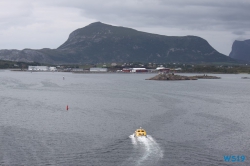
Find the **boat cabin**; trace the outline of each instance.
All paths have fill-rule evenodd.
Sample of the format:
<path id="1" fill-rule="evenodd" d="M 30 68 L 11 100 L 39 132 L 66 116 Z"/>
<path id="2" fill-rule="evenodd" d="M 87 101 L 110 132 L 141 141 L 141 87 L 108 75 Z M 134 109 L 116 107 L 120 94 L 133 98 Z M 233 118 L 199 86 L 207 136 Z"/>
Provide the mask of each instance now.
<path id="1" fill-rule="evenodd" d="M 147 136 L 146 131 L 144 129 L 140 128 L 141 129 L 137 129 L 135 132 L 134 136 L 138 137 L 143 136 Z"/>

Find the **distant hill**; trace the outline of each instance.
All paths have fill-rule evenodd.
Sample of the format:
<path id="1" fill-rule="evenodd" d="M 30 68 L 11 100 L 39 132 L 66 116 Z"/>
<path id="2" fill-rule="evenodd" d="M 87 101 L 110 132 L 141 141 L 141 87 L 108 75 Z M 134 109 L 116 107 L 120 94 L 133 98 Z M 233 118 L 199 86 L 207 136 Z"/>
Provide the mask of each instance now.
<path id="1" fill-rule="evenodd" d="M 240 60 L 243 61 L 250 62 L 250 38 L 249 40 L 241 41 L 236 41 L 238 40 L 234 41 L 234 42 L 232 46 L 232 50 L 229 56 L 230 57 L 234 59 Z"/>
<path id="2" fill-rule="evenodd" d="M 129 28 L 113 26 L 101 23 L 102 22 L 95 22 L 83 28 L 77 29 L 70 34 L 68 40 L 56 49 L 43 49 L 39 50 L 25 49 L 20 51 L 18 50 L 0 50 L 0 59 L 18 61 L 35 61 L 41 63 L 61 64 L 64 63 L 87 63 L 122 62 L 152 62 L 159 63 L 176 62 L 199 63 L 203 62 L 207 63 L 216 62 L 236 62 L 233 59 L 220 53 L 210 46 L 208 42 L 200 37 L 192 36 L 177 37 L 171 36 L 166 36 L 142 32 Z"/>

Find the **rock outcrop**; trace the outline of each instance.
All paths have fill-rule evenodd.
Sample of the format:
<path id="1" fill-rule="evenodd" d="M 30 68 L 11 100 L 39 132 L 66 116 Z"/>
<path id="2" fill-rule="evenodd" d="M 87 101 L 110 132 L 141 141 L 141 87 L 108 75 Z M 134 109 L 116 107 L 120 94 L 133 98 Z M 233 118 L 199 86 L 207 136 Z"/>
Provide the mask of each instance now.
<path id="1" fill-rule="evenodd" d="M 197 78 L 193 76 L 189 77 L 190 76 L 184 76 L 173 74 L 169 74 L 161 73 L 151 78 L 145 80 L 170 80 L 168 81 L 173 80 L 197 80 Z"/>
<path id="2" fill-rule="evenodd" d="M 204 74 L 205 75 L 200 75 L 194 76 L 195 78 L 200 79 L 220 79 L 220 77 L 215 76 L 211 76 Z"/>
<path id="3" fill-rule="evenodd" d="M 205 75 L 193 76 L 183 76 L 174 74 L 160 73 L 159 74 L 151 78 L 145 80 L 169 80 L 167 81 L 176 80 L 190 80 L 205 79 L 220 79 L 220 77 L 213 76 L 209 76 L 204 74 Z"/>

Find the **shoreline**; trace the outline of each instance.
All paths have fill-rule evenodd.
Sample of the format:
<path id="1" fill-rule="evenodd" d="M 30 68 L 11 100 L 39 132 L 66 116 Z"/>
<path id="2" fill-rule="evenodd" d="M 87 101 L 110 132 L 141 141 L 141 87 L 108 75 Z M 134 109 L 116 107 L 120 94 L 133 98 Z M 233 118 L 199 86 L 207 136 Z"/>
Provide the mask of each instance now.
<path id="1" fill-rule="evenodd" d="M 56 72 L 68 73 L 81 74 L 105 74 L 110 73 L 114 74 L 112 73 L 121 74 L 159 74 L 159 72 L 134 72 L 136 73 L 128 72 L 115 72 L 111 71 L 105 72 L 97 72 L 83 71 L 77 72 L 79 71 L 65 71 L 61 70 L 57 71 L 28 71 L 27 69 L 23 70 L 19 69 L 0 69 L 0 71 L 9 71 L 26 72 L 32 72 L 30 73 L 35 72 L 33 73 L 38 72 L 47 72 L 51 73 Z M 195 74 L 200 75 L 207 74 L 205 75 L 212 74 L 235 74 L 233 75 L 238 74 L 244 74 L 249 75 L 250 73 L 230 73 L 214 72 L 180 72 L 176 73 L 173 74 Z M 167 73 L 170 74 L 172 73 Z"/>

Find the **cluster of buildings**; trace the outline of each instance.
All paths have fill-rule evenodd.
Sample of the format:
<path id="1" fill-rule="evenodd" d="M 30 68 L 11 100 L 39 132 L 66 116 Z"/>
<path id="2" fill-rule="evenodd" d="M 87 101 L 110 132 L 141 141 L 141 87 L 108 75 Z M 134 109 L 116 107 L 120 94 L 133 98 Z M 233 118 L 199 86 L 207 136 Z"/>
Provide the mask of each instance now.
<path id="1" fill-rule="evenodd" d="M 28 66 L 28 71 L 57 71 L 57 68 L 56 67 L 40 66 Z M 96 68 L 90 68 L 89 71 L 92 72 L 106 72 L 109 70 L 106 68 L 100 68 L 94 67 Z M 81 68 L 68 68 L 63 70 L 64 71 L 69 71 L 76 72 L 80 72 L 87 71 Z"/>
<path id="2" fill-rule="evenodd" d="M 165 73 L 174 72 L 182 69 L 180 68 L 176 69 L 172 69 L 163 67 L 158 67 L 155 69 L 137 68 L 124 68 L 121 70 L 117 70 L 117 72 L 132 73 L 137 73 L 154 72 L 163 72 Z M 106 68 L 102 68 L 94 67 L 87 70 L 85 70 L 81 68 L 75 68 L 71 69 L 68 68 L 63 71 L 80 72 L 108 72 L 108 69 Z M 28 71 L 57 71 L 57 69 L 56 67 L 40 66 L 28 66 Z"/>
<path id="3" fill-rule="evenodd" d="M 70 71 L 75 72 L 108 72 L 108 69 L 107 68 L 103 68 L 95 67 L 93 68 L 88 69 L 90 70 L 86 70 L 82 68 L 74 68 L 70 69 Z"/>
<path id="4" fill-rule="evenodd" d="M 161 67 L 157 67 L 156 69 L 152 69 L 140 68 L 124 68 L 120 71 L 123 72 L 129 73 L 129 72 L 133 73 L 137 73 L 150 72 L 164 72 L 168 73 L 170 70 L 169 68 Z"/>
<path id="5" fill-rule="evenodd" d="M 28 66 L 28 71 L 57 71 L 57 68 L 55 67 L 41 66 Z"/>

